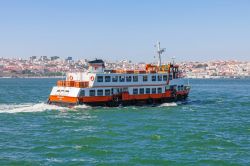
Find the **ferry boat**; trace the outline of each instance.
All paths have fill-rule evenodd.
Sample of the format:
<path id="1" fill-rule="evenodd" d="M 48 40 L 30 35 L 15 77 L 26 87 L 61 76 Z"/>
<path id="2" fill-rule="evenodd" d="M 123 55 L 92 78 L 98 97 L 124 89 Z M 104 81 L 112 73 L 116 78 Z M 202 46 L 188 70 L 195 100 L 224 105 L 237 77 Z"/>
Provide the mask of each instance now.
<path id="1" fill-rule="evenodd" d="M 144 105 L 148 104 L 153 105 L 161 103 L 178 101 L 179 100 L 185 100 L 188 96 L 191 87 L 187 84 L 184 84 L 184 80 L 181 76 L 178 65 L 171 63 L 164 65 L 161 64 L 161 54 L 166 50 L 161 48 L 159 42 L 157 46 L 158 60 L 158 65 L 147 64 L 144 70 L 106 70 L 104 61 L 100 59 L 93 60 L 88 62 L 89 66 L 87 72 L 80 72 L 76 73 L 70 72 L 66 74 L 66 80 L 59 80 L 56 86 L 53 87 L 48 100 L 48 104 L 54 104 L 66 106 L 79 105 L 83 104 L 93 106 L 109 106 L 111 107 L 131 105 Z"/>

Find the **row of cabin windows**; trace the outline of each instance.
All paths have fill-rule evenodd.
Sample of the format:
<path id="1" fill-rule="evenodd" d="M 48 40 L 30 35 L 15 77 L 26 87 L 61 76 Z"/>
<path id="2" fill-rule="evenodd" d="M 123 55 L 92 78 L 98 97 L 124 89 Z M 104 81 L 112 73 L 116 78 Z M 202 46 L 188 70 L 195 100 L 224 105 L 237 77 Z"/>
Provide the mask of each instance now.
<path id="1" fill-rule="evenodd" d="M 138 76 L 113 76 L 111 80 L 111 76 L 97 76 L 97 82 L 112 82 L 110 81 L 115 82 L 138 82 Z M 161 75 L 155 76 L 157 75 L 152 75 L 151 78 L 152 81 L 167 81 L 168 76 L 166 75 Z M 143 82 L 147 82 L 149 80 L 147 75 L 144 75 L 143 78 Z M 172 76 L 171 74 L 169 79 L 172 80 Z"/>
<path id="2" fill-rule="evenodd" d="M 186 87 L 183 85 L 171 85 L 170 88 L 171 90 L 176 89 L 174 90 L 181 91 L 186 90 Z"/>
<path id="3" fill-rule="evenodd" d="M 113 76 L 112 78 L 112 82 L 119 82 L 117 81 L 121 82 L 125 82 L 126 79 L 126 82 L 133 82 L 131 81 L 136 82 L 138 82 L 138 76 Z M 107 82 L 111 82 L 111 76 L 103 76 L 105 77 L 101 76 L 97 76 L 97 82 L 105 82 L 103 81 Z"/>
<path id="4" fill-rule="evenodd" d="M 151 94 L 162 93 L 162 88 L 160 87 L 156 88 L 133 88 L 133 94 Z"/>
<path id="5" fill-rule="evenodd" d="M 89 90 L 89 96 L 110 96 L 111 94 L 111 90 L 109 89 L 104 89 L 106 90 L 100 89 L 96 89 L 98 90 Z M 85 96 L 85 90 L 81 90 L 80 95 L 81 96 Z"/>
<path id="6" fill-rule="evenodd" d="M 183 85 L 178 85 L 177 88 L 178 92 L 179 91 L 185 90 Z"/>
<path id="7" fill-rule="evenodd" d="M 133 94 L 151 94 L 162 93 L 162 88 L 160 87 L 156 88 L 133 88 Z M 106 90 L 100 89 L 96 89 L 98 90 L 89 90 L 89 96 L 110 96 L 111 94 L 111 90 L 109 89 L 104 89 Z M 85 90 L 81 90 L 80 93 L 79 97 L 80 96 L 85 96 Z"/>

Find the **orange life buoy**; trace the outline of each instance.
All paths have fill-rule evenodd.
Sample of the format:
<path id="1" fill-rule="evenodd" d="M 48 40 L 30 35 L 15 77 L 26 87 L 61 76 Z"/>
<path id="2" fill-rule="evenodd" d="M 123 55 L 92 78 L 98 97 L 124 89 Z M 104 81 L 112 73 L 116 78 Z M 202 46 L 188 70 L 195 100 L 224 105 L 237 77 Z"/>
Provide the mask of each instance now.
<path id="1" fill-rule="evenodd" d="M 69 78 L 71 80 L 73 80 L 73 76 L 70 75 Z"/>
<path id="2" fill-rule="evenodd" d="M 92 81 L 94 81 L 94 76 L 91 76 L 90 79 Z"/>

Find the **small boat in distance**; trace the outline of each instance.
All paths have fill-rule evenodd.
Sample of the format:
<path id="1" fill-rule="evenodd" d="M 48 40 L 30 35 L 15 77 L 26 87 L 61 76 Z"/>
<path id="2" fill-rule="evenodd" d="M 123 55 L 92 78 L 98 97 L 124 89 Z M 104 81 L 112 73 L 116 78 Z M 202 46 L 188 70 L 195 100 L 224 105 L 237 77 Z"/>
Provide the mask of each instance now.
<path id="1" fill-rule="evenodd" d="M 55 104 L 64 106 L 79 105 L 83 104 L 93 106 L 106 106 L 115 107 L 121 105 L 125 106 L 128 105 L 135 105 L 158 104 L 168 102 L 172 102 L 181 100 L 185 100 L 188 96 L 190 90 L 190 86 L 184 84 L 184 81 L 179 70 L 179 66 L 171 63 L 162 66 L 161 55 L 165 50 L 160 48 L 160 42 L 157 46 L 158 60 L 158 65 L 147 64 L 144 70 L 105 70 L 105 64 L 103 60 L 99 59 L 88 62 L 89 66 L 88 71 L 75 73 L 70 72 L 66 74 L 66 80 L 59 80 L 56 86 L 53 87 L 48 100 L 48 104 Z"/>

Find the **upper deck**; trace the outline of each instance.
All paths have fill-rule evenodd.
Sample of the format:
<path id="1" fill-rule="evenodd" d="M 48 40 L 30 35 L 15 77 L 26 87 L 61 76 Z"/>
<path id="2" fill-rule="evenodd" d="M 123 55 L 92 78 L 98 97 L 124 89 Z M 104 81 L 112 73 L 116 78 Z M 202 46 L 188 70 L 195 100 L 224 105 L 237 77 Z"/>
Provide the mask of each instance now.
<path id="1" fill-rule="evenodd" d="M 118 87 L 139 86 L 162 85 L 167 85 L 173 79 L 177 79 L 179 76 L 178 70 L 178 66 L 168 65 L 164 66 L 160 69 L 155 66 L 150 65 L 146 65 L 146 70 L 105 70 L 97 72 L 89 71 L 85 72 L 71 73 L 67 73 L 67 75 L 66 80 L 69 85 L 71 81 L 72 86 L 73 86 L 73 82 L 76 82 L 74 83 L 76 87 Z"/>
<path id="2" fill-rule="evenodd" d="M 178 69 L 178 65 L 169 64 L 165 65 L 161 65 L 161 55 L 164 49 L 160 49 L 160 46 L 158 42 L 158 50 L 157 52 L 159 56 L 159 61 L 158 65 L 147 64 L 144 70 L 106 70 L 104 61 L 100 59 L 92 60 L 94 61 L 89 61 L 89 66 L 88 71 L 84 72 L 74 73 L 67 73 L 66 83 L 63 82 L 59 83 L 60 85 L 64 84 L 66 85 L 80 87 L 84 88 L 99 87 L 118 87 L 141 86 L 149 86 L 168 85 L 172 79 L 176 79 L 180 77 L 180 73 Z"/>

